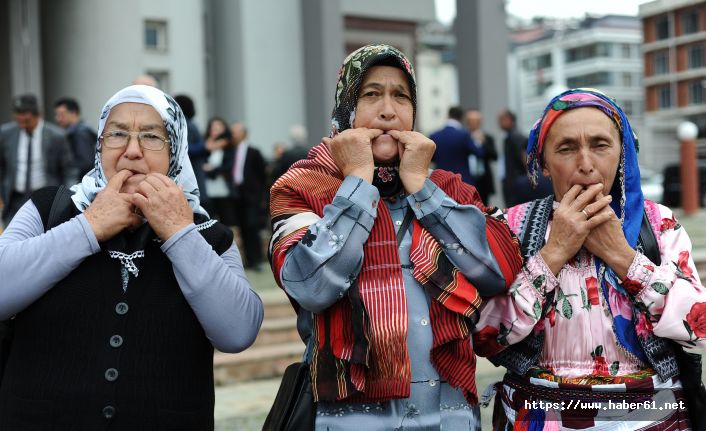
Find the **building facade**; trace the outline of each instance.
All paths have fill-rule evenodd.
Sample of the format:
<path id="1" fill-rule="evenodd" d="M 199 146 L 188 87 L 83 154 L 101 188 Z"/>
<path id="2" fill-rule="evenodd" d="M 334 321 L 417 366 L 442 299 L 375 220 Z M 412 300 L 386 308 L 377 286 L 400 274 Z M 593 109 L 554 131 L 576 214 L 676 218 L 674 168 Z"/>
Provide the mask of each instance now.
<path id="1" fill-rule="evenodd" d="M 676 139 L 676 128 L 682 121 L 691 121 L 699 127 L 699 155 L 701 159 L 706 156 L 706 0 L 658 0 L 640 5 L 639 13 L 643 24 L 644 40 L 643 48 L 645 76 L 644 80 L 646 108 L 646 121 L 655 141 L 660 143 L 654 151 L 662 166 L 677 163 L 679 159 L 679 145 Z"/>
<path id="2" fill-rule="evenodd" d="M 596 88 L 615 98 L 624 109 L 636 130 L 641 130 L 643 121 L 642 61 L 640 51 L 642 36 L 639 19 L 635 17 L 610 15 L 601 17 L 587 17 L 583 20 L 539 21 L 514 30 L 511 35 L 513 46 L 508 62 L 511 101 L 517 112 L 519 129 L 528 132 L 551 97 L 568 88 L 585 87 Z"/>

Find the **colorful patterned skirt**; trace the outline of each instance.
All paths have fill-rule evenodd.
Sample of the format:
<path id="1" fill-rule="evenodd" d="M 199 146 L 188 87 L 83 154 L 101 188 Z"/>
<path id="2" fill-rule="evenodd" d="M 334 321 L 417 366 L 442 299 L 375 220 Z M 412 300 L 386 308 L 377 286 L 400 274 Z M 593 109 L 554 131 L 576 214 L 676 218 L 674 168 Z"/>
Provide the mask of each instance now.
<path id="1" fill-rule="evenodd" d="M 497 391 L 493 420 L 494 430 L 534 430 L 538 431 L 569 430 L 642 430 L 647 431 L 690 430 L 687 408 L 680 381 L 676 377 L 663 382 L 655 374 L 633 379 L 624 378 L 612 383 L 604 382 L 584 384 L 563 381 L 559 378 L 520 377 L 509 373 L 496 385 Z"/>

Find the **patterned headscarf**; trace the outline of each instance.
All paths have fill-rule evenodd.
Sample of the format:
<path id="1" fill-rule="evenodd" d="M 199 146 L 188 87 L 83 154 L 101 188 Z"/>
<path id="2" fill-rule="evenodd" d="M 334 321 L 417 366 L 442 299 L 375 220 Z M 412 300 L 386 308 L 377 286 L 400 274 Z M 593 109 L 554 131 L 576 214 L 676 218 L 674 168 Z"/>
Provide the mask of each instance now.
<path id="1" fill-rule="evenodd" d="M 408 80 L 413 108 L 414 118 L 416 118 L 416 78 L 411 64 L 404 54 L 390 45 L 382 44 L 378 45 L 366 45 L 351 53 L 344 61 L 340 69 L 336 88 L 335 103 L 332 115 L 332 137 L 339 133 L 352 127 L 354 120 L 359 93 L 365 74 L 371 67 L 384 65 L 400 68 L 405 74 Z"/>
<path id="2" fill-rule="evenodd" d="M 560 115 L 571 109 L 590 107 L 598 109 L 610 118 L 615 125 L 621 138 L 621 156 L 615 180 L 610 191 L 612 198 L 611 207 L 621 221 L 624 234 L 628 243 L 632 248 L 636 248 L 643 216 L 644 200 L 640 183 L 640 175 L 637 155 L 639 148 L 638 140 L 625 114 L 615 101 L 596 89 L 580 88 L 566 91 L 553 98 L 546 107 L 542 116 L 534 125 L 530 132 L 527 150 L 528 174 L 534 186 L 541 171 L 542 150 L 547 135 L 552 125 Z M 619 310 L 611 310 L 614 316 L 615 332 L 619 342 L 629 351 L 641 359 L 647 360 L 640 346 L 632 322 L 620 316 Z M 597 268 L 604 294 L 608 304 L 608 289 L 613 287 L 619 294 L 628 295 L 619 283 L 616 274 L 597 257 L 595 257 Z"/>
<path id="3" fill-rule="evenodd" d="M 411 64 L 404 54 L 392 46 L 381 44 L 363 46 L 350 54 L 344 61 L 339 71 L 335 97 L 335 104 L 332 114 L 332 122 L 331 137 L 352 127 L 355 117 L 359 93 L 366 73 L 372 66 L 388 66 L 400 68 L 407 77 L 413 109 L 413 124 L 416 117 L 416 81 L 413 69 Z M 403 188 L 399 176 L 398 163 L 388 164 L 376 164 L 373 185 L 377 187 L 383 197 L 395 195 Z"/>
<path id="4" fill-rule="evenodd" d="M 159 114 L 163 121 L 169 136 L 170 144 L 170 158 L 167 176 L 173 180 L 182 187 L 188 202 L 193 211 L 207 216 L 206 211 L 200 206 L 199 197 L 199 192 L 192 166 L 188 158 L 188 149 L 186 121 L 183 112 L 174 99 L 157 88 L 144 85 L 132 85 L 119 91 L 108 100 L 101 111 L 98 128 L 98 136 L 102 134 L 107 119 L 112 108 L 121 103 L 139 103 L 152 106 Z M 101 148 L 99 139 L 96 146 L 94 169 L 85 174 L 81 182 L 71 187 L 73 194 L 72 198 L 77 208 L 82 212 L 87 208 L 97 195 L 107 184 L 108 180 L 104 172 L 101 160 Z"/>

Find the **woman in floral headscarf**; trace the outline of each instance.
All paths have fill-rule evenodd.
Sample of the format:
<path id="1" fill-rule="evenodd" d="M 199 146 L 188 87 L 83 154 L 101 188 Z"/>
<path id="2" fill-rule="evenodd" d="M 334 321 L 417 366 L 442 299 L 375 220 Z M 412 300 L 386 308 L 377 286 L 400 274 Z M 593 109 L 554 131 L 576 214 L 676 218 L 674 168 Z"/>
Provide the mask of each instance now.
<path id="1" fill-rule="evenodd" d="M 403 429 L 477 429 L 480 425 L 476 408 L 475 361 L 469 334 L 480 304 L 480 295 L 490 295 L 504 290 L 521 263 L 518 245 L 503 222 L 490 216 L 473 187 L 463 184 L 459 176 L 441 171 L 427 173 L 435 143 L 413 129 L 416 106 L 416 90 L 413 69 L 403 53 L 385 44 L 361 47 L 344 61 L 339 76 L 332 119 L 332 134 L 309 152 L 308 158 L 293 165 L 272 187 L 271 202 L 273 233 L 270 250 L 273 273 L 298 310 L 298 329 L 307 347 L 305 358 L 310 365 L 313 392 L 317 403 L 316 428 L 324 430 L 351 429 L 380 430 Z"/>
<path id="2" fill-rule="evenodd" d="M 0 321 L 13 317 L 14 334 L 0 388 L 0 430 L 32 429 L 75 430 L 117 429 L 192 430 L 214 429 L 213 349 L 237 353 L 252 344 L 262 321 L 263 306 L 247 281 L 230 229 L 211 219 L 200 206 L 196 181 L 189 159 L 185 117 L 174 100 L 156 88 L 136 84 L 118 91 L 105 105 L 99 120 L 95 167 L 70 189 L 45 188 L 37 191 L 19 211 L 0 238 Z"/>
<path id="3" fill-rule="evenodd" d="M 526 261 L 509 292 L 486 302 L 473 337 L 478 353 L 509 369 L 496 402 L 508 420 L 507 429 L 568 429 L 686 429 L 689 425 L 685 404 L 673 410 L 664 403 L 684 400 L 681 383 L 677 361 L 682 348 L 706 347 L 706 293 L 695 270 L 689 237 L 669 209 L 643 198 L 637 159 L 638 142 L 624 113 L 612 99 L 593 89 L 574 89 L 555 96 L 531 131 L 527 152 L 530 177 L 534 184 L 540 172 L 552 180 L 554 195 L 508 209 L 507 221 L 519 238 Z M 614 404 L 623 401 L 633 402 L 654 401 L 656 408 L 621 409 Z M 589 409 L 577 402 L 597 404 Z"/>

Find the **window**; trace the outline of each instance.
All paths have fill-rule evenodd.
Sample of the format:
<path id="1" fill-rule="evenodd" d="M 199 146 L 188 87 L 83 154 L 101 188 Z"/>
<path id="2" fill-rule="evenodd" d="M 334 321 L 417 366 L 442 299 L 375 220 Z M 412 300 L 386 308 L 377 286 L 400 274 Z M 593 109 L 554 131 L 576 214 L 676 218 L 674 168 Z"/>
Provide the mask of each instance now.
<path id="1" fill-rule="evenodd" d="M 536 95 L 539 96 L 544 96 L 545 91 L 554 84 L 551 80 L 546 82 L 538 82 L 536 86 Z"/>
<path id="2" fill-rule="evenodd" d="M 567 78 L 567 84 L 569 88 L 588 87 L 598 87 L 612 85 L 611 72 L 603 71 L 572 77 Z"/>
<path id="3" fill-rule="evenodd" d="M 688 103 L 691 105 L 699 105 L 704 103 L 704 86 L 705 82 L 700 79 L 688 82 Z"/>
<path id="4" fill-rule="evenodd" d="M 569 49 L 565 53 L 566 63 L 568 63 L 599 57 L 610 56 L 610 44 L 601 42 Z"/>
<path id="5" fill-rule="evenodd" d="M 550 54 L 545 54 L 538 57 L 537 58 L 537 69 L 542 69 L 546 68 L 551 67 L 552 63 Z"/>
<path id="6" fill-rule="evenodd" d="M 689 69 L 699 68 L 704 66 L 704 48 L 702 43 L 692 45 L 688 46 L 687 51 L 687 60 Z"/>
<path id="7" fill-rule="evenodd" d="M 620 45 L 620 47 L 621 57 L 626 59 L 631 58 L 632 58 L 633 54 L 633 46 L 630 44 L 624 43 Z"/>
<path id="8" fill-rule="evenodd" d="M 657 40 L 667 39 L 670 35 L 670 29 L 668 17 L 667 15 L 664 15 L 655 19 L 655 32 Z"/>
<path id="9" fill-rule="evenodd" d="M 698 10 L 690 10 L 682 13 L 681 18 L 682 30 L 682 34 L 688 34 L 695 33 L 699 31 L 699 15 Z"/>
<path id="10" fill-rule="evenodd" d="M 657 96 L 658 108 L 663 109 L 671 107 L 671 87 L 668 85 L 664 85 L 656 88 Z"/>
<path id="11" fill-rule="evenodd" d="M 144 24 L 144 45 L 146 49 L 165 51 L 167 48 L 167 25 L 166 21 L 161 21 L 147 20 Z"/>
<path id="12" fill-rule="evenodd" d="M 653 74 L 656 75 L 664 74 L 669 72 L 669 57 L 666 51 L 660 52 L 655 52 L 653 58 Z"/>
<path id="13" fill-rule="evenodd" d="M 633 101 L 629 100 L 626 100 L 622 101 L 621 106 L 624 112 L 627 116 L 631 116 L 635 114 Z"/>
<path id="14" fill-rule="evenodd" d="M 621 72 L 621 77 L 622 85 L 626 87 L 630 87 L 633 86 L 633 77 L 632 73 L 627 72 L 623 72 L 622 74 Z"/>
<path id="15" fill-rule="evenodd" d="M 161 71 L 150 70 L 146 73 L 151 76 L 155 79 L 157 87 L 166 93 L 170 93 L 170 75 L 168 71 L 159 70 Z"/>

